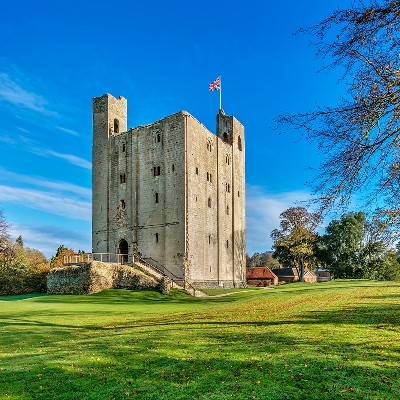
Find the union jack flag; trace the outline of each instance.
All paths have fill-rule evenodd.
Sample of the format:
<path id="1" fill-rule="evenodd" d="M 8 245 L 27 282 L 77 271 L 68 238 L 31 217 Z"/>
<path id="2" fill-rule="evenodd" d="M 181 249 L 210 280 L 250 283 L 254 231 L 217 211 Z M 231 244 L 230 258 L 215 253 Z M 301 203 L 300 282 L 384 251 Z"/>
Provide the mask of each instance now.
<path id="1" fill-rule="evenodd" d="M 209 86 L 209 90 L 212 91 L 216 90 L 220 90 L 220 75 L 217 79 L 212 82 Z"/>

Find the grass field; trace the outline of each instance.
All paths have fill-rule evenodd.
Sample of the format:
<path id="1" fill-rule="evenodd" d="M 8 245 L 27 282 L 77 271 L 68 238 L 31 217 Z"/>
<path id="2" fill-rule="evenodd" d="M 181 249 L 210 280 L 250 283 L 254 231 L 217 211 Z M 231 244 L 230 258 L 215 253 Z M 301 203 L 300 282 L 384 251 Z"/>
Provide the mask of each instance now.
<path id="1" fill-rule="evenodd" d="M 286 399 L 400 399 L 400 284 L 387 282 L 353 281 L 336 281 L 316 284 L 286 284 L 270 290 L 252 290 L 213 299 L 197 299 L 175 290 L 165 296 L 153 291 L 108 290 L 91 296 L 32 295 L 0 298 L 0 399 Z"/>

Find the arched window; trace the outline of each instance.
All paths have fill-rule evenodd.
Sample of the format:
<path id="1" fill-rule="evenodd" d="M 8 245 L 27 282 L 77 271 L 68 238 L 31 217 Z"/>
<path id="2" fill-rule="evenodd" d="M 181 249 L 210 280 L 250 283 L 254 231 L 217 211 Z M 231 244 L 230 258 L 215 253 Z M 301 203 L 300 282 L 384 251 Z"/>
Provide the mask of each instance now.
<path id="1" fill-rule="evenodd" d="M 124 142 L 122 145 L 122 152 L 125 152 L 126 150 L 126 145 Z"/>
<path id="2" fill-rule="evenodd" d="M 119 133 L 119 123 L 118 119 L 114 119 L 114 133 Z"/>
<path id="3" fill-rule="evenodd" d="M 157 142 L 160 142 L 161 140 L 161 135 L 159 134 L 157 134 Z"/>
<path id="4" fill-rule="evenodd" d="M 198 167 L 196 167 L 196 173 L 198 176 Z"/>
<path id="5" fill-rule="evenodd" d="M 223 141 L 226 142 L 227 142 L 228 138 L 228 136 L 226 132 L 224 132 L 223 135 Z"/>
<path id="6" fill-rule="evenodd" d="M 120 182 L 121 184 L 126 182 L 126 177 L 124 173 L 122 174 L 120 174 Z"/>
<path id="7" fill-rule="evenodd" d="M 172 164 L 172 172 L 174 172 L 175 166 L 174 168 L 174 164 Z"/>
<path id="8" fill-rule="evenodd" d="M 126 204 L 125 200 L 121 199 L 123 200 L 120 200 L 120 206 L 123 210 L 124 209 L 126 208 Z"/>
<path id="9" fill-rule="evenodd" d="M 226 210 L 227 215 L 229 215 L 229 205 L 228 207 L 227 205 Z"/>
<path id="10" fill-rule="evenodd" d="M 154 176 L 159 176 L 160 174 L 160 166 L 155 167 L 153 168 Z"/>
<path id="11" fill-rule="evenodd" d="M 242 137 L 238 136 L 238 147 L 239 151 L 242 151 L 242 143 L 241 138 Z"/>
<path id="12" fill-rule="evenodd" d="M 159 240 L 159 234 L 157 233 L 155 234 L 156 242 L 157 244 Z"/>

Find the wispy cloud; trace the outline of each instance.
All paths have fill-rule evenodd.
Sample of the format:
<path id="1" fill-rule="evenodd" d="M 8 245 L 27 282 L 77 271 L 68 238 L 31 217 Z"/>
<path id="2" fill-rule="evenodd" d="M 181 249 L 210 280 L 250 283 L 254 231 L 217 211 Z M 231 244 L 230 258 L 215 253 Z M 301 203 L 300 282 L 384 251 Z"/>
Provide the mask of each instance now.
<path id="1" fill-rule="evenodd" d="M 297 206 L 299 202 L 309 199 L 309 193 L 302 191 L 297 191 L 278 194 L 269 194 L 264 192 L 261 188 L 253 186 L 247 186 L 246 203 L 246 245 L 248 254 L 252 255 L 256 251 L 260 252 L 270 250 L 273 243 L 270 237 L 272 230 L 279 227 L 279 215 L 285 210 L 290 207 Z"/>
<path id="2" fill-rule="evenodd" d="M 11 145 L 15 145 L 17 142 L 9 136 L 7 135 L 3 135 L 1 136 L 0 137 L 0 142 L 3 142 Z"/>
<path id="3" fill-rule="evenodd" d="M 7 135 L 3 136 L 0 136 L 0 141 L 13 145 L 18 145 L 20 149 L 24 143 L 24 149 L 29 152 L 35 154 L 45 157 L 54 157 L 59 158 L 65 160 L 71 164 L 87 169 L 93 168 L 91 162 L 84 159 L 75 155 L 57 152 L 53 150 L 40 146 L 39 143 L 25 136 L 21 135 L 18 136 L 18 142 L 14 140 Z"/>
<path id="4" fill-rule="evenodd" d="M 91 203 L 66 196 L 59 195 L 39 190 L 32 189 L 18 188 L 4 185 L 0 185 L 0 201 L 10 201 L 14 203 L 21 204 L 27 207 L 74 219 L 89 221 L 91 220 Z"/>
<path id="5" fill-rule="evenodd" d="M 10 229 L 10 234 L 14 239 L 21 235 L 25 246 L 38 249 L 42 252 L 49 258 L 56 253 L 58 246 L 62 245 L 77 250 L 81 249 L 87 252 L 91 252 L 91 235 L 88 233 L 70 230 L 55 226 L 35 226 L 27 224 L 14 224 Z"/>
<path id="6" fill-rule="evenodd" d="M 62 127 L 56 126 L 56 128 L 64 132 L 74 136 L 79 136 L 79 133 L 73 130 L 67 129 Z"/>
<path id="7" fill-rule="evenodd" d="M 83 168 L 90 169 L 92 168 L 92 163 L 84 159 L 71 154 L 65 154 L 56 152 L 48 149 L 44 149 L 44 153 L 46 153 L 51 156 L 57 157 L 65 160 L 72 164 L 76 165 Z"/>
<path id="8" fill-rule="evenodd" d="M 15 128 L 25 133 L 29 133 L 29 131 L 28 130 L 21 127 L 17 127 Z"/>
<path id="9" fill-rule="evenodd" d="M 7 181 L 17 182 L 18 184 L 23 183 L 31 184 L 31 185 L 53 189 L 59 192 L 67 192 L 75 194 L 83 197 L 84 198 L 90 199 L 92 194 L 91 189 L 77 185 L 67 182 L 50 180 L 45 178 L 39 177 L 34 177 L 27 175 L 20 174 L 8 171 L 1 167 L 0 168 L 0 180 Z"/>
<path id="10" fill-rule="evenodd" d="M 44 97 L 33 92 L 28 91 L 22 88 L 20 84 L 16 81 L 11 79 L 8 74 L 4 73 L 0 73 L 0 100 L 1 100 L 29 109 L 39 112 L 46 115 L 54 115 L 58 114 L 52 111 L 47 108 L 48 102 Z"/>

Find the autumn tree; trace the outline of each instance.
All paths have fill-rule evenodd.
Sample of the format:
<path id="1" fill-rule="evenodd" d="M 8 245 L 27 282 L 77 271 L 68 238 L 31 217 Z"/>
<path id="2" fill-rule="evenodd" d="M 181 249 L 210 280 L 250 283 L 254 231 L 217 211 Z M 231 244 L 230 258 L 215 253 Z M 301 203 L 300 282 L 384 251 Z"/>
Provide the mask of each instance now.
<path id="1" fill-rule="evenodd" d="M 76 255 L 77 254 L 73 249 L 69 249 L 63 245 L 61 245 L 57 248 L 56 255 L 51 257 L 50 264 L 51 268 L 63 268 L 64 266 L 64 256 L 72 255 Z"/>
<path id="2" fill-rule="evenodd" d="M 280 214 L 280 229 L 272 230 L 271 237 L 274 241 L 273 249 L 274 251 L 273 257 L 277 259 L 280 263 L 286 267 L 296 267 L 301 281 L 303 280 L 304 269 L 306 264 L 310 266 L 315 263 L 315 247 L 318 239 L 318 235 L 315 231 L 321 221 L 321 215 L 316 213 L 310 213 L 303 207 L 291 207 Z"/>
<path id="3" fill-rule="evenodd" d="M 369 202 L 383 197 L 391 209 L 399 209 L 400 181 L 400 2 L 393 0 L 371 1 L 367 3 L 361 0 L 353 2 L 350 8 L 333 12 L 322 21 L 313 26 L 299 31 L 313 36 L 317 57 L 322 61 L 322 70 L 328 72 L 335 70 L 341 73 L 339 82 L 345 94 L 334 107 L 322 106 L 315 110 L 296 114 L 281 114 L 277 119 L 277 127 L 280 131 L 296 129 L 311 142 L 317 143 L 319 150 L 325 157 L 312 184 L 315 196 L 314 201 L 319 203 L 321 210 L 329 209 L 335 205 L 347 206 L 355 193 L 364 192 L 365 188 L 369 188 L 367 198 Z"/>
<path id="4" fill-rule="evenodd" d="M 49 271 L 49 263 L 45 256 L 38 250 L 25 247 L 21 236 L 18 237 L 15 242 L 12 241 L 8 231 L 9 225 L 0 209 L 0 295 L 19 294 L 37 292 L 45 292 L 47 289 L 47 275 Z"/>

